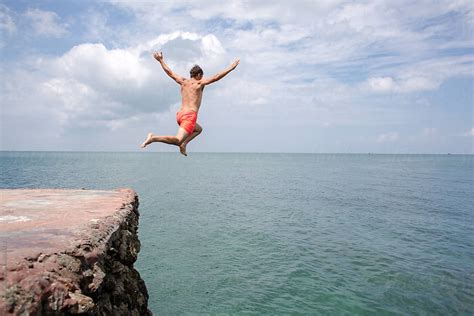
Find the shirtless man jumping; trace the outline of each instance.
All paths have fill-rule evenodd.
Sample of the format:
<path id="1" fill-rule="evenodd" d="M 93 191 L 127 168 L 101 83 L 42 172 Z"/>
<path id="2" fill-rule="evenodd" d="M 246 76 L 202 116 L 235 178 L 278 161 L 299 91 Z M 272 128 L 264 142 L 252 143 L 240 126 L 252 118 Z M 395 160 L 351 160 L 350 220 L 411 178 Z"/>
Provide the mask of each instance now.
<path id="1" fill-rule="evenodd" d="M 190 71 L 190 80 L 176 74 L 167 66 L 163 59 L 163 54 L 155 52 L 153 56 L 159 62 L 166 73 L 181 86 L 182 104 L 179 112 L 177 112 L 176 117 L 179 128 L 176 136 L 160 136 L 148 133 L 146 140 L 142 143 L 141 147 L 144 148 L 148 145 L 154 142 L 160 142 L 179 146 L 181 154 L 187 156 L 186 147 L 188 143 L 202 132 L 202 127 L 196 123 L 197 119 L 197 115 L 201 104 L 202 96 L 204 87 L 221 79 L 238 66 L 239 62 L 238 58 L 233 64 L 223 71 L 209 78 L 203 78 L 203 70 L 196 64 Z"/>

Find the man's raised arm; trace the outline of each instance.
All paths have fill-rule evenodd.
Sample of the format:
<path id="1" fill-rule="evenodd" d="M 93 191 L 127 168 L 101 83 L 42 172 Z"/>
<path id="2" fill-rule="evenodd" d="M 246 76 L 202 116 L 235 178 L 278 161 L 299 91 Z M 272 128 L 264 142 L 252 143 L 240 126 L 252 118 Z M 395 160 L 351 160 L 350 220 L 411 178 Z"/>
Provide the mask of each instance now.
<path id="1" fill-rule="evenodd" d="M 240 61 L 238 58 L 233 64 L 223 71 L 211 77 L 202 79 L 203 84 L 206 85 L 210 84 L 219 80 L 226 76 L 227 74 L 236 68 Z"/>
<path id="2" fill-rule="evenodd" d="M 163 56 L 162 52 L 158 53 L 159 52 L 155 52 L 153 55 L 153 56 L 161 65 L 163 69 L 167 74 L 169 76 L 179 84 L 181 85 L 184 81 L 185 79 L 182 77 L 174 73 L 166 64 L 163 59 Z"/>

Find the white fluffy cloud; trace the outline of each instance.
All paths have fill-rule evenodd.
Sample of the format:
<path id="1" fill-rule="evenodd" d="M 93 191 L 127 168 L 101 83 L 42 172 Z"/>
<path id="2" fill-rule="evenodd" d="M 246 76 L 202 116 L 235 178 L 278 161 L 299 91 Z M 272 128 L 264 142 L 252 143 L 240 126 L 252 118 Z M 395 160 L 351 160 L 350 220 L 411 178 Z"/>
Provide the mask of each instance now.
<path id="1" fill-rule="evenodd" d="M 472 127 L 472 128 L 463 134 L 463 136 L 472 137 L 474 137 L 474 127 Z"/>
<path id="2" fill-rule="evenodd" d="M 377 141 L 378 143 L 395 142 L 399 140 L 399 133 L 397 132 L 388 132 L 390 133 L 385 133 L 381 134 L 377 137 Z"/>
<path id="3" fill-rule="evenodd" d="M 19 108 L 23 108 L 22 115 L 38 115 L 39 112 L 47 113 L 62 128 L 97 126 L 114 130 L 136 122 L 145 116 L 167 111 L 170 107 L 179 102 L 179 87 L 163 73 L 159 64 L 152 57 L 152 51 L 166 45 L 171 51 L 175 45 L 180 45 L 180 49 L 189 50 L 189 46 L 198 46 L 200 50 L 191 50 L 194 54 L 186 60 L 166 59 L 167 63 L 179 70 L 189 69 L 193 60 L 224 54 L 224 50 L 218 39 L 211 34 L 203 36 L 193 33 L 176 32 L 171 34 L 164 34 L 140 46 L 117 49 L 108 49 L 102 44 L 87 43 L 75 46 L 58 58 L 39 58 L 27 68 L 34 69 L 33 75 L 24 82 L 29 75 L 24 71 L 12 73 L 9 82 L 4 82 L 2 88 L 4 96 L 5 115 L 19 114 Z M 26 95 L 21 91 L 30 91 Z"/>
<path id="4" fill-rule="evenodd" d="M 399 92 L 404 93 L 417 91 L 432 90 L 438 88 L 441 82 L 425 77 L 421 76 L 412 77 L 402 78 L 396 81 L 391 77 L 372 77 L 367 80 L 368 87 L 375 92 Z"/>
<path id="5" fill-rule="evenodd" d="M 54 12 L 50 11 L 46 11 L 38 9 L 28 9 L 24 14 L 26 18 L 30 20 L 32 27 L 33 31 L 38 35 L 56 37 L 61 37 L 67 33 L 67 26 L 60 22 L 59 16 Z"/>
<path id="6" fill-rule="evenodd" d="M 395 83 L 393 79 L 390 77 L 377 77 L 373 78 L 369 78 L 368 80 L 368 84 L 371 89 L 378 92 L 386 92 L 393 91 L 395 87 Z"/>

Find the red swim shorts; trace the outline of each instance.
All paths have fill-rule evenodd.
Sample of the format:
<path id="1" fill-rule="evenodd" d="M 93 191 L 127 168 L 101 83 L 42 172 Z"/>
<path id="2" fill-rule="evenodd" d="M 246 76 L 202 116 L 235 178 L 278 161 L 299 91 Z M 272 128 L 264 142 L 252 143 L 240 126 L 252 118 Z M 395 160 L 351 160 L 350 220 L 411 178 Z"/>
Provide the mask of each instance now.
<path id="1" fill-rule="evenodd" d="M 193 132 L 196 124 L 197 118 L 197 113 L 194 111 L 178 111 L 176 115 L 176 119 L 179 126 L 183 128 L 187 133 L 190 136 Z"/>

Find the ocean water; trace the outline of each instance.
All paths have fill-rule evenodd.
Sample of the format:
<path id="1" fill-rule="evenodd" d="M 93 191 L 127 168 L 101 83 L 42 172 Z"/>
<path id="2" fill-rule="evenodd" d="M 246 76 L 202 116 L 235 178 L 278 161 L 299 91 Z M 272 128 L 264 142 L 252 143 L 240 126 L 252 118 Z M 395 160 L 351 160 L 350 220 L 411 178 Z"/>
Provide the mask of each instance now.
<path id="1" fill-rule="evenodd" d="M 136 266 L 146 283 L 150 296 L 149 307 L 157 315 L 238 314 L 385 315 L 472 315 L 474 311 L 474 167 L 474 156 L 442 155 L 292 154 L 216 154 L 192 153 L 186 158 L 174 153 L 116 153 L 0 152 L 1 188 L 71 188 L 108 189 L 131 187 L 139 193 L 141 215 L 139 231 L 142 247 Z"/>

